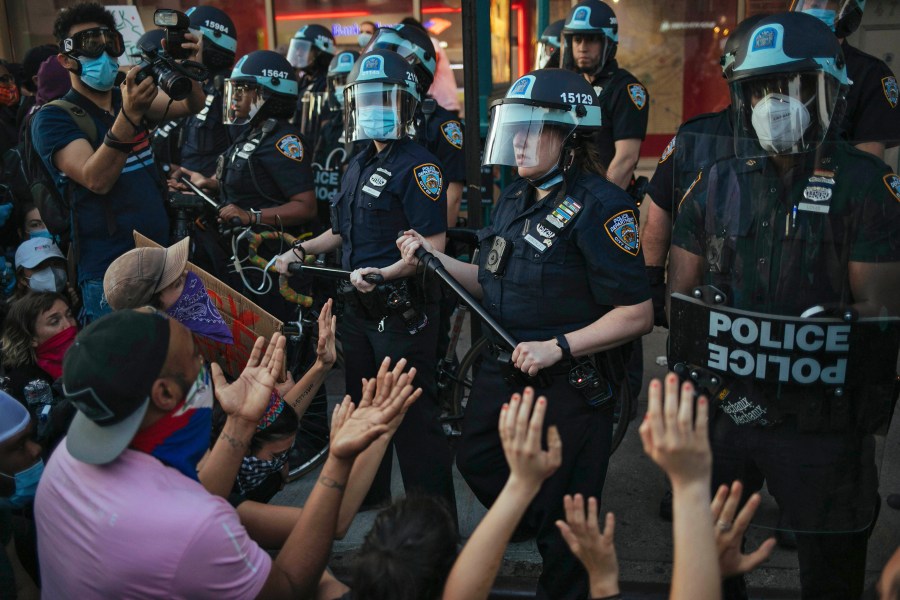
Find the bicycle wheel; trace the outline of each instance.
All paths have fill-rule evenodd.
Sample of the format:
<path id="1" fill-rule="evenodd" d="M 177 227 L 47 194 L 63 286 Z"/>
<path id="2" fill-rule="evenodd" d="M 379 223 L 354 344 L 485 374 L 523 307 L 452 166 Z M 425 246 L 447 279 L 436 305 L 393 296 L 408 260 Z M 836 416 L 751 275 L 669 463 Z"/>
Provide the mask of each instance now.
<path id="1" fill-rule="evenodd" d="M 448 416 L 444 418 L 443 426 L 445 433 L 450 437 L 457 437 L 461 434 L 460 425 L 463 418 L 474 379 L 475 374 L 481 362 L 483 351 L 488 342 L 486 338 L 482 338 L 474 342 L 459 364 L 457 374 L 453 379 L 450 397 L 452 404 L 448 412 Z"/>
<path id="2" fill-rule="evenodd" d="M 329 408 L 342 399 L 344 394 L 344 358 L 340 346 L 338 346 L 336 363 L 326 377 L 325 381 L 302 418 L 294 445 L 289 454 L 289 472 L 288 481 L 293 481 L 316 469 L 327 457 L 330 441 L 330 429 L 328 421 Z"/>

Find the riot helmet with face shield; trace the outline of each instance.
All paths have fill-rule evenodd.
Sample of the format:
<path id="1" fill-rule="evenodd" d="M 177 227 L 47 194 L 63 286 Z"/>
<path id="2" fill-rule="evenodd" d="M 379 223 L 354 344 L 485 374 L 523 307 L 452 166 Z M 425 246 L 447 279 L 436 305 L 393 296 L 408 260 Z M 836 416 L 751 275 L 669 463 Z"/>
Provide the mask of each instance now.
<path id="1" fill-rule="evenodd" d="M 424 95 L 433 83 L 436 67 L 436 54 L 434 46 L 426 31 L 418 27 L 407 25 L 399 25 L 394 28 L 384 27 L 377 29 L 370 42 L 363 51 L 363 55 L 375 49 L 389 50 L 399 54 L 411 64 L 418 79 L 420 95 Z"/>
<path id="2" fill-rule="evenodd" d="M 294 72 L 287 60 L 276 52 L 265 50 L 258 50 L 242 57 L 234 67 L 230 77 L 225 82 L 223 120 L 225 124 L 245 124 L 269 118 L 287 118 L 294 114 L 298 92 L 298 86 Z"/>
<path id="3" fill-rule="evenodd" d="M 610 6 L 600 0 L 584 0 L 574 6 L 569 12 L 562 31 L 560 67 L 593 77 L 600 73 L 615 56 L 618 43 L 618 25 L 616 15 Z"/>
<path id="4" fill-rule="evenodd" d="M 535 62 L 538 68 L 542 68 L 559 67 L 559 53 L 561 45 L 561 41 L 562 31 L 566 21 L 562 19 L 552 23 L 545 28 L 541 35 L 537 45 Z"/>
<path id="5" fill-rule="evenodd" d="M 236 58 L 237 42 L 237 34 L 235 26 L 231 18 L 222 10 L 212 6 L 198 6 L 188 9 L 185 14 L 190 18 L 190 28 L 200 40 L 201 50 L 201 61 L 209 69 L 215 72 L 231 68 Z"/>
<path id="6" fill-rule="evenodd" d="M 773 15 L 759 21 L 735 53 L 733 67 L 728 78 L 735 118 L 735 152 L 740 159 L 771 154 L 795 154 L 811 151 L 823 141 L 832 123 L 840 118 L 838 112 L 850 83 L 840 45 L 822 21 L 810 15 L 794 12 Z"/>
<path id="7" fill-rule="evenodd" d="M 860 25 L 865 7 L 865 0 L 792 0 L 790 10 L 809 14 L 821 20 L 841 39 L 845 38 L 852 34 Z"/>
<path id="8" fill-rule="evenodd" d="M 329 65 L 326 77 L 326 82 L 328 97 L 328 102 L 333 110 L 341 110 L 344 104 L 344 90 L 346 86 L 348 77 L 355 63 L 359 57 L 359 52 L 352 51 L 344 51 L 336 54 Z"/>
<path id="9" fill-rule="evenodd" d="M 483 164 L 514 166 L 533 186 L 546 189 L 561 179 L 574 137 L 598 129 L 601 125 L 601 113 L 597 96 L 593 89 L 582 76 L 564 69 L 549 68 L 533 71 L 514 82 L 504 97 L 492 103 L 489 129 L 487 134 Z"/>
<path id="10" fill-rule="evenodd" d="M 411 135 L 416 112 L 420 99 L 417 78 L 412 66 L 399 54 L 390 50 L 378 49 L 362 55 L 356 62 L 348 77 L 344 95 L 344 126 L 350 141 L 371 140 L 383 141 L 401 139 Z"/>
<path id="11" fill-rule="evenodd" d="M 287 56 L 287 60 L 293 68 L 304 71 L 310 75 L 314 75 L 325 72 L 336 51 L 334 38 L 330 30 L 321 25 L 314 24 L 303 27 L 296 32 L 290 43 Z"/>

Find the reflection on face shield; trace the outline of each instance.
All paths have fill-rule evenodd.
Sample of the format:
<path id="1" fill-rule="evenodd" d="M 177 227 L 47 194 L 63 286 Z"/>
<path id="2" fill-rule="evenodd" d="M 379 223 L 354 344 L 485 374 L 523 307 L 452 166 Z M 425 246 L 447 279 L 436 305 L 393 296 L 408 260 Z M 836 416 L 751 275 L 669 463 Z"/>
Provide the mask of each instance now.
<path id="1" fill-rule="evenodd" d="M 532 167 L 537 165 L 539 158 L 538 149 L 541 140 L 540 129 L 533 129 L 528 125 L 520 125 L 515 128 L 513 136 L 513 145 L 515 153 L 515 159 L 517 167 Z"/>

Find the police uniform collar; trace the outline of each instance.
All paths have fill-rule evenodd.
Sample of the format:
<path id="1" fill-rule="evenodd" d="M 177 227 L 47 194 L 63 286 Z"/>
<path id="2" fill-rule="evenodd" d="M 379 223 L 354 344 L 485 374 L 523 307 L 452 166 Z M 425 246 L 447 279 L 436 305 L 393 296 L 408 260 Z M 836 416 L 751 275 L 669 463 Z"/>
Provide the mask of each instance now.
<path id="1" fill-rule="evenodd" d="M 619 68 L 616 59 L 610 59 L 606 64 L 602 70 L 597 74 L 594 77 L 592 84 L 598 83 L 606 80 L 613 76 Z"/>

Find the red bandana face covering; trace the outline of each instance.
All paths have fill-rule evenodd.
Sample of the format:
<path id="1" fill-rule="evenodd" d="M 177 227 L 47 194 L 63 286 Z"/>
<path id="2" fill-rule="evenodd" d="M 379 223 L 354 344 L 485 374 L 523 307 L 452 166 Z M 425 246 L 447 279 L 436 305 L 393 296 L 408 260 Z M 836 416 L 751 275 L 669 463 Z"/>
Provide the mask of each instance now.
<path id="1" fill-rule="evenodd" d="M 35 350 L 37 365 L 53 377 L 54 380 L 59 378 L 62 374 L 62 364 L 65 353 L 73 343 L 78 332 L 77 327 L 72 326 L 66 329 L 41 343 Z"/>
<path id="2" fill-rule="evenodd" d="M 0 85 L 0 105 L 5 106 L 13 106 L 19 101 L 19 95 L 18 89 L 13 85 Z"/>

